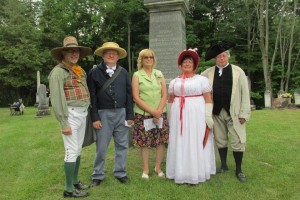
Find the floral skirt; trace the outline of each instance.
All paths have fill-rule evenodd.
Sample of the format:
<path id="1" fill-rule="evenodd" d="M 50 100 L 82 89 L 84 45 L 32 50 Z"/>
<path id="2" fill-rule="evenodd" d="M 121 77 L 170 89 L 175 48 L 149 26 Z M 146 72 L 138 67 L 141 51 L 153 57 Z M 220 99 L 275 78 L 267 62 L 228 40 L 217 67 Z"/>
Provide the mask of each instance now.
<path id="1" fill-rule="evenodd" d="M 146 132 L 143 124 L 143 120 L 146 119 L 153 118 L 153 116 L 146 116 L 139 114 L 135 113 L 134 122 L 133 140 L 133 144 L 134 146 L 145 147 L 156 147 L 162 144 L 166 144 L 168 143 L 169 135 L 169 127 L 167 119 L 167 116 L 164 112 L 163 117 L 163 123 L 162 128 L 154 128 Z"/>

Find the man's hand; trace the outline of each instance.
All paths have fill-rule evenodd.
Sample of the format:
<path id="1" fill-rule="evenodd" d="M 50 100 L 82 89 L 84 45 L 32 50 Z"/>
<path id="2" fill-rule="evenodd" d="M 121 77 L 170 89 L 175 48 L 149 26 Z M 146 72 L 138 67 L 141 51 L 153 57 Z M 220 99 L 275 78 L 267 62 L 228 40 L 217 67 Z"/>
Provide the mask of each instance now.
<path id="1" fill-rule="evenodd" d="M 102 128 L 102 124 L 100 120 L 93 122 L 93 127 L 96 129 L 101 129 Z"/>
<path id="2" fill-rule="evenodd" d="M 72 133 L 72 129 L 70 128 L 64 128 L 66 129 L 62 129 L 62 134 L 67 135 L 71 135 Z"/>
<path id="3" fill-rule="evenodd" d="M 243 118 L 239 118 L 240 125 L 241 124 L 243 124 L 247 121 Z"/>

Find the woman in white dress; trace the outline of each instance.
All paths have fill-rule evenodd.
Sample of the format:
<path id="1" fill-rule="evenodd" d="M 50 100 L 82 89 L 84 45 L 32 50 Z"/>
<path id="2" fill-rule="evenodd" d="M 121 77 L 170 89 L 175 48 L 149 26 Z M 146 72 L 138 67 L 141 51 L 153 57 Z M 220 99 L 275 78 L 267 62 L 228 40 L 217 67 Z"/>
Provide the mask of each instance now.
<path id="1" fill-rule="evenodd" d="M 182 51 L 178 58 L 178 64 L 182 72 L 180 76 L 171 81 L 169 87 L 169 103 L 171 103 L 169 123 L 170 129 L 169 142 L 167 154 L 166 169 L 166 175 L 168 179 L 174 179 L 175 183 L 181 184 L 185 183 L 190 184 L 197 184 L 209 180 L 211 175 L 216 173 L 215 156 L 214 151 L 212 130 L 206 137 L 207 141 L 204 146 L 205 134 L 207 127 L 211 129 L 213 126 L 212 113 L 212 106 L 211 87 L 207 78 L 203 76 L 196 74 L 196 70 L 200 60 L 199 56 L 195 50 L 190 49 Z"/>

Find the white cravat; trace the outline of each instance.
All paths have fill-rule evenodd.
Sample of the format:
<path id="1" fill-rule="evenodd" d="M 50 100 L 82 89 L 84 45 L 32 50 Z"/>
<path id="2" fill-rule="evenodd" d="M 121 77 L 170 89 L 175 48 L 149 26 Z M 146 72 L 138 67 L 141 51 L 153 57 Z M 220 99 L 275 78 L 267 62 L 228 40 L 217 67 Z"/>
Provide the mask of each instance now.
<path id="1" fill-rule="evenodd" d="M 112 67 L 111 68 L 107 66 L 107 67 L 106 71 L 109 76 L 110 76 L 111 78 L 114 73 L 115 68 L 116 70 L 116 66 Z"/>
<path id="2" fill-rule="evenodd" d="M 229 65 L 229 63 L 228 63 L 223 67 L 221 67 L 217 66 L 219 70 L 218 72 L 220 77 L 221 76 L 222 76 L 223 69 Z"/>
<path id="3" fill-rule="evenodd" d="M 223 68 L 219 68 L 219 71 L 218 72 L 220 77 L 222 74 Z"/>

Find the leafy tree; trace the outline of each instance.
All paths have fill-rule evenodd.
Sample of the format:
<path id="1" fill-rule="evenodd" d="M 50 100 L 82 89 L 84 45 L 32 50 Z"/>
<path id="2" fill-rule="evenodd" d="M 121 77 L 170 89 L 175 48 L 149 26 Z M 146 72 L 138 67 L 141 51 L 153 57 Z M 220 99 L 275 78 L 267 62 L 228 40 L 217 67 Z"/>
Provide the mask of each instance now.
<path id="1" fill-rule="evenodd" d="M 0 12 L 1 19 L 0 22 L 0 37 L 2 38 L 0 42 L 0 52 L 1 50 L 0 61 L 2 66 L 0 70 L 0 82 L 4 87 L 12 89 L 15 93 L 15 95 L 11 93 L 6 95 L 15 96 L 14 99 L 18 98 L 22 98 L 28 94 L 34 94 L 31 87 L 34 86 L 36 82 L 36 71 L 41 69 L 44 65 L 45 58 L 40 43 L 41 33 L 37 28 L 35 22 L 35 7 L 30 7 L 24 3 L 16 0 L 3 1 L 4 4 Z"/>

